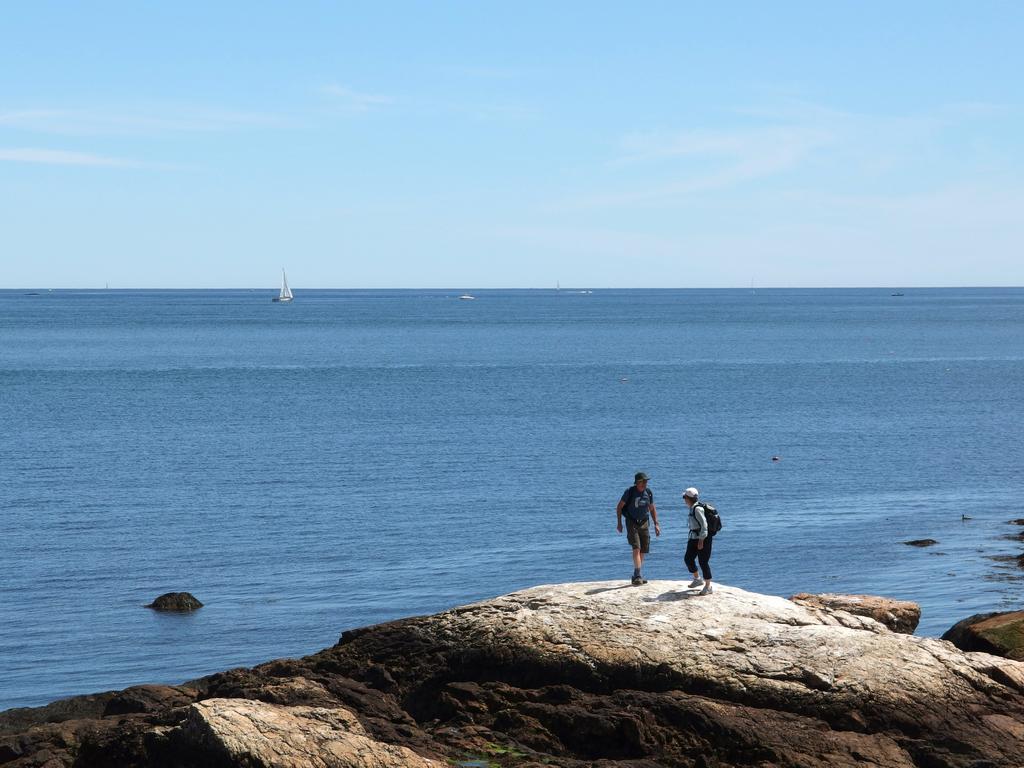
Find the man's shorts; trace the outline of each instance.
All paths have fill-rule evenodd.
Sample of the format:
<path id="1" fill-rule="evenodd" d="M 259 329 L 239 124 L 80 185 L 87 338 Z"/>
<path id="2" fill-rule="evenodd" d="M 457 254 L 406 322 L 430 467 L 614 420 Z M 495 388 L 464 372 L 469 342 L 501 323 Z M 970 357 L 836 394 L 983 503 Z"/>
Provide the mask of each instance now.
<path id="1" fill-rule="evenodd" d="M 626 516 L 627 541 L 633 549 L 640 549 L 643 554 L 649 553 L 650 541 L 650 534 L 649 519 L 639 524 Z"/>

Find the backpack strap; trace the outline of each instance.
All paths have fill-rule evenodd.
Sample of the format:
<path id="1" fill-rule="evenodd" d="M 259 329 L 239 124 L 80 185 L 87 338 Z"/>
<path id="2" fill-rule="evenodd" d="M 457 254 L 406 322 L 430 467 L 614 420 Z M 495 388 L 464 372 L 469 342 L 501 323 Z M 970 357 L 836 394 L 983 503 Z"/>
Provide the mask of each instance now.
<path id="1" fill-rule="evenodd" d="M 635 486 L 629 486 L 625 493 L 625 498 L 622 512 L 627 518 L 631 520 L 633 516 L 628 512 L 635 496 Z"/>
<path id="2" fill-rule="evenodd" d="M 693 517 L 696 520 L 695 510 L 699 507 L 701 508 L 704 514 L 705 522 L 708 528 L 708 534 L 710 537 L 710 524 L 707 515 L 707 507 L 705 503 L 701 501 L 697 501 L 689 510 L 689 515 Z"/>

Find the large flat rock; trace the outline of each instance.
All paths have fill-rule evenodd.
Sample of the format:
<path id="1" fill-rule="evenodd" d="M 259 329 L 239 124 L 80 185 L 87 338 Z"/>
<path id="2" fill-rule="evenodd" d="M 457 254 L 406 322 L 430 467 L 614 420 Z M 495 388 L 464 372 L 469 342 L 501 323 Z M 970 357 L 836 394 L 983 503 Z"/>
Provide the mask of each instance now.
<path id="1" fill-rule="evenodd" d="M 336 646 L 309 657 L 224 672 L 174 690 L 194 692 L 194 701 L 153 712 L 153 696 L 138 711 L 34 726 L 23 709 L 13 733 L 0 741 L 0 764 L 38 765 L 42 755 L 57 765 L 288 765 L 291 758 L 328 766 L 339 755 L 363 754 L 419 768 L 428 760 L 459 761 L 474 758 L 493 765 L 618 766 L 895 766 L 1024 766 L 1024 664 L 982 653 L 965 653 L 947 642 L 896 633 L 872 618 L 825 605 L 812 606 L 717 585 L 713 596 L 699 597 L 680 582 L 659 581 L 638 588 L 615 583 L 565 584 L 539 587 L 440 613 L 346 632 Z M 292 745 L 276 758 L 271 745 Z"/>

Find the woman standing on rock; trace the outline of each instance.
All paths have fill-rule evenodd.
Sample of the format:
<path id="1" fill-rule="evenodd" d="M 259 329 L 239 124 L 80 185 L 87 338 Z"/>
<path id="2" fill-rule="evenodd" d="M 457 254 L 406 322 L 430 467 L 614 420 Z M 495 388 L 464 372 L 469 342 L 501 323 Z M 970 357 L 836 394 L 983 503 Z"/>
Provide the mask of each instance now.
<path id="1" fill-rule="evenodd" d="M 703 505 L 698 501 L 699 491 L 694 487 L 688 487 L 683 493 L 683 498 L 689 509 L 689 530 L 687 546 L 684 561 L 693 578 L 688 588 L 704 587 L 699 595 L 712 595 L 712 574 L 709 561 L 711 555 L 713 538 L 709 535 L 708 522 Z M 696 561 L 699 561 L 703 579 L 698 575 Z"/>

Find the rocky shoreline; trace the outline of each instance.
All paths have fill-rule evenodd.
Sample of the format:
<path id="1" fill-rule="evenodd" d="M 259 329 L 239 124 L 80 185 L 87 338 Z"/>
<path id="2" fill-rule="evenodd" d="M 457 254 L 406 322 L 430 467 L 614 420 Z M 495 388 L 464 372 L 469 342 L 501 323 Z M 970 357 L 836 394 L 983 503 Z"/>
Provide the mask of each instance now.
<path id="1" fill-rule="evenodd" d="M 864 596 L 801 596 L 793 601 L 716 585 L 715 595 L 700 599 L 681 582 L 657 581 L 635 588 L 609 582 L 542 586 L 440 613 L 345 632 L 335 646 L 304 658 L 278 660 L 249 669 L 235 669 L 177 686 L 143 686 L 0 713 L 0 764 L 12 768 L 72 766 L 248 766 L 565 766 L 889 766 L 968 767 L 1024 765 L 1024 663 L 986 654 L 960 651 L 949 642 L 903 634 L 916 619 L 908 609 Z"/>

